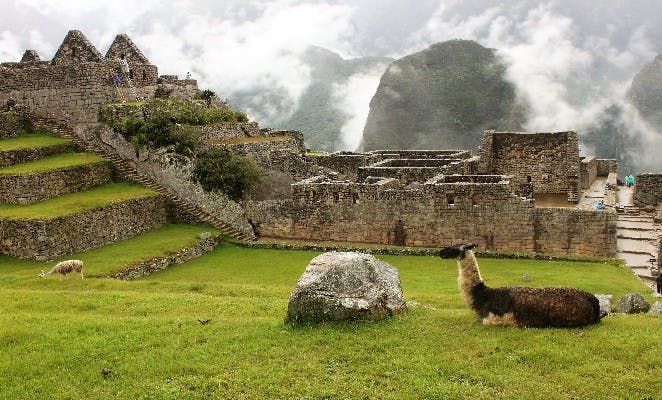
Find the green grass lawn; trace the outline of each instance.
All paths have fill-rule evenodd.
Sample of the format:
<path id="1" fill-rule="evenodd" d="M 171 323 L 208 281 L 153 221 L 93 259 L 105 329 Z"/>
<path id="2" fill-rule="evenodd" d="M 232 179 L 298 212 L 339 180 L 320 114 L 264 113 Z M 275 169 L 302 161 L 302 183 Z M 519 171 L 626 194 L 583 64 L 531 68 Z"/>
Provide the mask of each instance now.
<path id="1" fill-rule="evenodd" d="M 46 157 L 33 161 L 0 168 L 0 175 L 24 175 L 50 171 L 59 169 L 75 167 L 83 165 L 98 163 L 107 162 L 104 158 L 92 153 L 64 153 Z"/>
<path id="2" fill-rule="evenodd" d="M 17 137 L 0 140 L 0 151 L 8 151 L 28 148 L 49 147 L 69 143 L 69 140 L 54 136 L 49 133 L 40 133 L 38 134 L 30 134 L 22 135 Z"/>
<path id="3" fill-rule="evenodd" d="M 0 204 L 0 218 L 11 219 L 51 219 L 75 214 L 80 212 L 114 204 L 127 200 L 157 195 L 156 191 L 137 184 L 125 183 L 110 183 L 85 191 L 67 194 L 37 203 L 26 205 Z"/>
<path id="4" fill-rule="evenodd" d="M 622 315 L 605 318 L 600 324 L 581 329 L 515 329 L 482 326 L 464 304 L 456 286 L 455 261 L 428 257 L 379 256 L 400 269 L 405 297 L 426 306 L 378 323 L 327 324 L 296 329 L 283 325 L 288 298 L 305 266 L 317 252 L 246 249 L 225 244 L 210 255 L 130 283 L 103 278 L 37 279 L 34 273 L 38 263 L 0 257 L 0 398 L 73 398 L 187 399 L 216 398 L 403 399 L 608 399 L 659 399 L 662 347 L 662 319 L 647 315 Z M 521 284 L 524 272 L 532 276 L 531 286 L 572 285 L 597 293 L 612 293 L 618 298 L 629 291 L 648 292 L 626 267 L 595 263 L 479 259 L 481 273 L 489 286 Z M 86 260 L 86 265 L 120 256 L 125 250 L 120 249 Z M 101 368 L 108 367 L 114 372 L 104 379 Z M 205 326 L 197 321 L 211 319 Z"/>

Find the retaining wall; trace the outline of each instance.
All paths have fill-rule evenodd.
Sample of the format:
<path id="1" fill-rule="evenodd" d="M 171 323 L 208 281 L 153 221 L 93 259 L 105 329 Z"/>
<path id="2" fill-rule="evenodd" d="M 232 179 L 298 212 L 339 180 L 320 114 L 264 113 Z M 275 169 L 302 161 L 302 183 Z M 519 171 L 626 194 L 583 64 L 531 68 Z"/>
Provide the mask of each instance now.
<path id="1" fill-rule="evenodd" d="M 0 252 L 9 256 L 46 261 L 109 244 L 144 233 L 157 228 L 164 224 L 166 220 L 163 196 L 153 196 L 128 201 L 93 210 L 82 212 L 74 215 L 44 220 L 18 220 L 0 219 L 0 228 L 4 233 L 4 239 L 0 244 Z"/>
<path id="2" fill-rule="evenodd" d="M 30 204 L 62 195 L 86 190 L 110 181 L 112 173 L 112 168 L 110 162 L 99 162 L 97 163 L 89 164 L 43 172 L 32 174 L 10 175 L 0 175 L 0 202 L 15 204 Z"/>

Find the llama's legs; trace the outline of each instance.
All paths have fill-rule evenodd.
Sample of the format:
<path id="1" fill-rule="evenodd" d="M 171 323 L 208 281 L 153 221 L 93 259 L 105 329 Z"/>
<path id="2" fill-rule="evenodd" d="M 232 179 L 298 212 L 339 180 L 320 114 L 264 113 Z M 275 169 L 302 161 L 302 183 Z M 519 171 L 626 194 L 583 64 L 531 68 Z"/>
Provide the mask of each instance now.
<path id="1" fill-rule="evenodd" d="M 506 313 L 500 316 L 498 316 L 490 312 L 489 315 L 483 318 L 482 321 L 484 325 L 506 326 L 513 327 L 517 327 L 518 325 L 513 313 Z"/>

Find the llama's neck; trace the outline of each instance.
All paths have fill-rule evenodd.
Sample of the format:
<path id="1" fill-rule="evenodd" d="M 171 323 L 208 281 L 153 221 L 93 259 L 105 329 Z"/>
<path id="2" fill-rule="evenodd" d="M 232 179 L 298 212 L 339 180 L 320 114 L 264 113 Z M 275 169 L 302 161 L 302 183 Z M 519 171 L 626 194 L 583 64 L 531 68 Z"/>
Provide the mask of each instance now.
<path id="1" fill-rule="evenodd" d="M 464 258 L 458 259 L 458 284 L 464 298 L 469 305 L 473 305 L 472 290 L 478 284 L 482 283 L 482 280 L 476 259 L 472 251 L 466 249 Z"/>

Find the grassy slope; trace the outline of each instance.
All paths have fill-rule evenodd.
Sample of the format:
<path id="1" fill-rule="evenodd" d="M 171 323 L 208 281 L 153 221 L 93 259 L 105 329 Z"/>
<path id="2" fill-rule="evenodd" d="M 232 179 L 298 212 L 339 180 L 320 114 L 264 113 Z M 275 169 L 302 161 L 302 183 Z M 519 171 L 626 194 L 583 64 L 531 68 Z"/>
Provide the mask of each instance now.
<path id="1" fill-rule="evenodd" d="M 104 158 L 92 153 L 75 153 L 66 153 L 45 157 L 37 160 L 6 167 L 0 168 L 0 175 L 19 175 L 37 173 L 66 168 L 71 168 L 83 165 L 107 162 Z"/>
<path id="2" fill-rule="evenodd" d="M 158 193 L 151 189 L 139 185 L 126 183 L 110 183 L 86 191 L 68 194 L 34 204 L 24 205 L 0 204 L 0 218 L 15 219 L 50 219 L 74 214 L 80 212 L 114 204 L 127 200 L 157 195 Z"/>
<path id="3" fill-rule="evenodd" d="M 406 297 L 436 309 L 416 308 L 405 314 L 380 323 L 332 324 L 294 330 L 283 325 L 288 296 L 308 261 L 318 253 L 298 251 L 248 250 L 225 245 L 212 254 L 142 280 L 125 282 L 103 279 L 35 279 L 30 262 L 0 260 L 0 393 L 11 398 L 386 398 L 542 398 L 655 398 L 660 370 L 659 354 L 662 319 L 646 315 L 609 317 L 598 325 L 582 329 L 507 329 L 481 326 L 457 294 L 455 262 L 431 257 L 381 257 L 399 268 Z M 480 259 L 483 276 L 490 285 L 520 284 L 523 272 L 532 276 L 534 285 L 572 285 L 594 292 L 611 292 L 618 297 L 629 291 L 646 290 L 625 268 L 604 264 Z M 99 370 L 106 365 L 114 372 L 105 380 Z M 203 327 L 196 319 L 212 319 Z"/>
<path id="4" fill-rule="evenodd" d="M 56 137 L 49 134 L 28 134 L 26 135 L 22 135 L 17 137 L 0 140 L 0 151 L 6 151 L 39 147 L 46 147 L 64 144 L 70 142 L 66 139 Z"/>

